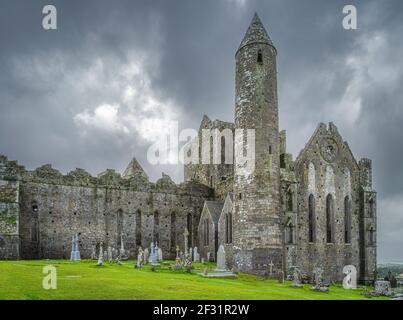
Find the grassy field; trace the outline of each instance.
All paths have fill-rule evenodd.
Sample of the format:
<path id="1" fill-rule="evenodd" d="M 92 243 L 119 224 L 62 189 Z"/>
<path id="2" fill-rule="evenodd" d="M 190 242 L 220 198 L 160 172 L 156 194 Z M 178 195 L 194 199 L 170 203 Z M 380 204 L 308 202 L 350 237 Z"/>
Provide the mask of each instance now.
<path id="1" fill-rule="evenodd" d="M 47 300 L 51 299 L 66 300 L 88 299 L 93 300 L 110 299 L 129 300 L 133 299 L 154 300 L 199 299 L 279 299 L 283 300 L 328 299 L 336 300 L 343 299 L 367 299 L 360 293 L 370 289 L 345 290 L 339 286 L 332 286 L 329 293 L 321 293 L 310 290 L 311 285 L 305 285 L 301 288 L 293 288 L 291 282 L 280 284 L 274 280 L 267 280 L 253 276 L 241 274 L 235 279 L 212 279 L 200 277 L 197 273 L 207 266 L 214 270 L 214 264 L 195 264 L 195 270 L 190 274 L 185 271 L 170 271 L 167 265 L 163 265 L 153 272 L 149 265 L 140 270 L 133 268 L 133 262 L 126 262 L 122 265 L 112 264 L 106 264 L 100 268 L 96 267 L 96 263 L 92 261 L 73 262 L 62 260 L 38 261 L 0 261 L 0 300 L 43 299 Z M 43 275 L 42 270 L 45 265 L 54 265 L 57 270 L 57 290 L 44 290 L 42 286 Z"/>

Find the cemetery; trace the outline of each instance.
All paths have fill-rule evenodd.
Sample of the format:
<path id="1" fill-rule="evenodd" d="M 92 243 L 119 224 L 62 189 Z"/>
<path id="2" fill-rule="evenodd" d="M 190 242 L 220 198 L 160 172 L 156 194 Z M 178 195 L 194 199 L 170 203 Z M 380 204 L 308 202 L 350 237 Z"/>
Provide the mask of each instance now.
<path id="1" fill-rule="evenodd" d="M 393 290 L 389 281 L 375 281 L 375 289 L 371 286 L 345 287 L 340 284 L 326 283 L 322 276 L 323 270 L 317 267 L 311 280 L 307 282 L 299 267 L 293 267 L 293 272 L 285 277 L 283 272 L 275 274 L 270 271 L 271 276 L 265 277 L 234 272 L 226 269 L 224 246 L 220 246 L 217 255 L 217 264 L 212 262 L 201 262 L 197 247 L 181 251 L 178 246 L 176 260 L 163 260 L 163 252 L 157 243 L 152 243 L 149 248 L 139 248 L 137 260 L 126 259 L 123 245 L 119 251 L 111 248 L 105 250 L 100 246 L 98 254 L 94 253 L 92 259 L 81 259 L 77 243 L 78 236 L 73 235 L 70 260 L 42 260 L 0 261 L 0 270 L 2 270 L 2 280 L 0 288 L 0 299 L 31 300 L 48 300 L 57 299 L 78 300 L 82 299 L 99 300 L 113 299 L 120 300 L 171 300 L 182 299 L 206 300 L 216 299 L 231 300 L 235 299 L 256 300 L 272 299 L 277 300 L 350 300 L 373 299 L 390 299 Z M 55 288 L 46 291 L 43 284 L 45 271 L 50 265 L 56 269 L 56 279 Z"/>

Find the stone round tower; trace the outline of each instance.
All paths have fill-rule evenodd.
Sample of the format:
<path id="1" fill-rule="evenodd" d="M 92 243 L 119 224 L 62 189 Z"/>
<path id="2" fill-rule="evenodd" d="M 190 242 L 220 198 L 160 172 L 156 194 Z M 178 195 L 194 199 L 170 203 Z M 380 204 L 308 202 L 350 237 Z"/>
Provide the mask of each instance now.
<path id="1" fill-rule="evenodd" d="M 255 169 L 248 175 L 240 174 L 240 164 L 235 159 L 234 202 L 234 266 L 236 271 L 265 275 L 281 270 L 283 258 L 282 239 L 280 216 L 280 168 L 277 87 L 276 49 L 256 13 L 236 54 L 236 78 L 235 129 L 255 129 Z M 243 148 L 247 146 L 243 138 Z"/>

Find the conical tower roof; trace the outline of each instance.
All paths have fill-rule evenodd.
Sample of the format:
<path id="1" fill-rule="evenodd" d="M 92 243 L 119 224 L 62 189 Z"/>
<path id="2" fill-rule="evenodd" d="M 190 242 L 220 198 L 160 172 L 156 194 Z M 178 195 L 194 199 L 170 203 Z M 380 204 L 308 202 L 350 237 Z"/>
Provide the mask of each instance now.
<path id="1" fill-rule="evenodd" d="M 253 18 L 239 47 L 238 50 L 247 45 L 253 43 L 266 43 L 274 47 L 273 43 L 268 34 L 257 13 L 255 13 Z"/>
<path id="2" fill-rule="evenodd" d="M 140 173 L 145 175 L 146 176 L 147 176 L 139 163 L 136 158 L 133 158 L 124 172 L 122 176 L 123 178 L 128 179 L 132 177 L 137 173 Z"/>

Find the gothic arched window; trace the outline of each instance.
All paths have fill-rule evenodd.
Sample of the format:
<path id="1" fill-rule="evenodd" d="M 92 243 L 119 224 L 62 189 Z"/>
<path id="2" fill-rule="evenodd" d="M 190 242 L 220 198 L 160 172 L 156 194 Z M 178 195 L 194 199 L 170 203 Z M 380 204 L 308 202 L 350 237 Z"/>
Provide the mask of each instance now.
<path id="1" fill-rule="evenodd" d="M 293 212 L 293 195 L 291 191 L 288 191 L 286 195 L 287 207 L 287 211 L 291 212 L 292 210 Z"/>
<path id="2" fill-rule="evenodd" d="M 33 215 L 31 227 L 31 241 L 34 242 L 38 242 L 39 240 L 39 227 L 38 210 L 38 206 L 36 202 L 34 201 L 32 204 L 32 215 Z"/>
<path id="3" fill-rule="evenodd" d="M 291 219 L 288 224 L 287 222 L 286 229 L 286 243 L 289 244 L 293 244 L 294 242 L 294 227 L 291 221 Z"/>
<path id="4" fill-rule="evenodd" d="M 232 216 L 231 212 L 228 212 L 225 216 L 225 237 L 226 241 L 225 241 L 227 244 L 232 243 Z"/>
<path id="5" fill-rule="evenodd" d="M 221 138 L 221 165 L 226 164 L 226 154 L 225 150 L 226 144 L 225 138 L 223 135 Z"/>
<path id="6" fill-rule="evenodd" d="M 373 218 L 375 215 L 376 206 L 375 201 L 372 197 L 369 201 L 369 214 L 368 214 L 370 218 Z"/>
<path id="7" fill-rule="evenodd" d="M 308 211 L 309 231 L 309 242 L 315 242 L 315 233 L 316 235 L 315 228 L 315 218 L 316 220 L 315 213 L 315 198 L 313 194 L 312 193 L 309 197 L 308 202 Z"/>
<path id="8" fill-rule="evenodd" d="M 187 221 L 188 237 L 188 244 L 191 248 L 192 247 L 193 231 L 193 222 L 191 213 L 188 213 L 187 217 Z"/>
<path id="9" fill-rule="evenodd" d="M 154 214 L 153 232 L 153 241 L 159 243 L 159 215 L 158 211 L 155 211 Z"/>
<path id="10" fill-rule="evenodd" d="M 32 224 L 31 233 L 31 241 L 34 242 L 38 242 L 39 238 L 39 223 L 37 217 L 33 220 Z"/>
<path id="11" fill-rule="evenodd" d="M 346 196 L 344 200 L 344 230 L 345 228 L 344 237 L 345 243 L 351 243 L 351 202 L 349 196 Z"/>
<path id="12" fill-rule="evenodd" d="M 334 217 L 334 203 L 333 196 L 329 193 L 326 199 L 326 235 L 327 243 L 333 243 L 334 239 L 334 227 L 333 223 Z"/>
<path id="13" fill-rule="evenodd" d="M 204 237 L 204 246 L 208 246 L 209 244 L 209 223 L 208 219 L 205 219 L 204 222 L 204 228 L 203 232 L 204 236 L 203 239 Z"/>
<path id="14" fill-rule="evenodd" d="M 120 246 L 121 244 L 121 240 L 123 232 L 123 213 L 121 209 L 119 209 L 117 215 L 117 246 Z"/>
<path id="15" fill-rule="evenodd" d="M 375 236 L 375 230 L 373 226 L 371 226 L 368 231 L 368 245 L 374 245 L 376 241 Z"/>
<path id="16" fill-rule="evenodd" d="M 142 218 L 141 211 L 139 210 L 137 210 L 136 215 L 136 233 L 135 231 L 136 237 L 136 244 L 137 246 L 141 246 L 142 240 L 141 228 L 142 222 Z"/>

